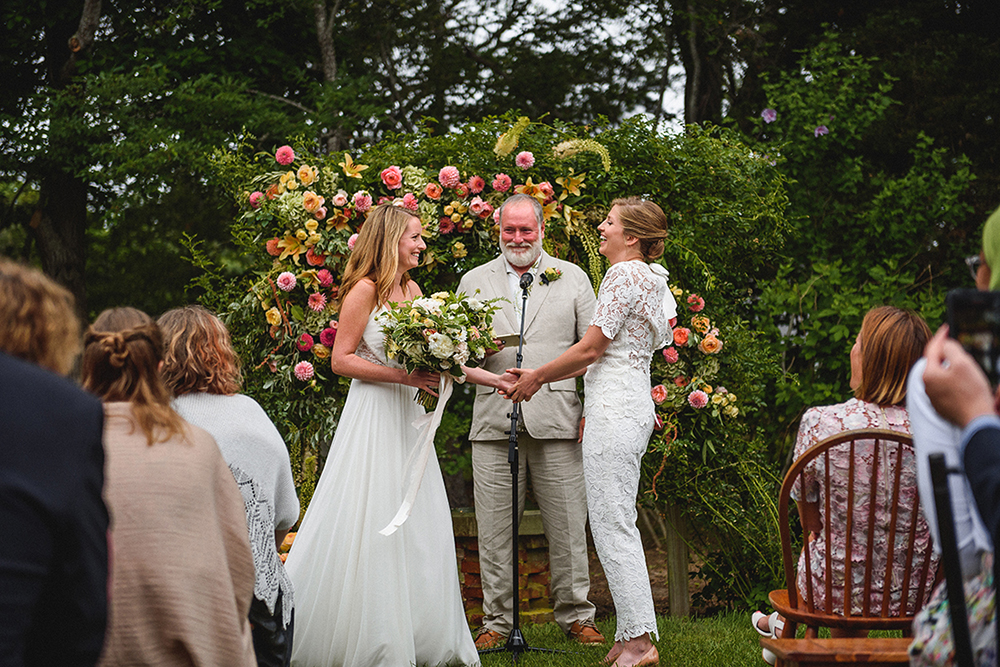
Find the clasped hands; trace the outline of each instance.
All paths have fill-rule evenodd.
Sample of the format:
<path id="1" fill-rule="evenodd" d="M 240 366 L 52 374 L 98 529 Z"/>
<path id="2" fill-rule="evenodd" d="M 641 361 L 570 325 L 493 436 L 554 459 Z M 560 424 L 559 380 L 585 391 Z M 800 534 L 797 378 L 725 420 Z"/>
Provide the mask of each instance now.
<path id="1" fill-rule="evenodd" d="M 501 395 L 515 402 L 528 401 L 540 388 L 542 384 L 535 369 L 510 368 L 502 375 L 498 390 Z"/>

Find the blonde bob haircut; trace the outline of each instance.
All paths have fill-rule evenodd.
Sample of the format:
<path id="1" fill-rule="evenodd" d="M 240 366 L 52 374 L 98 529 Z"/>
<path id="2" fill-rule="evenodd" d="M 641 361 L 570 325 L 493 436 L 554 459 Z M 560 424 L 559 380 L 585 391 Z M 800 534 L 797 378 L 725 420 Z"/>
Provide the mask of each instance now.
<path id="1" fill-rule="evenodd" d="M 639 250 L 646 261 L 655 260 L 663 254 L 664 248 L 664 240 L 667 236 L 668 221 L 666 215 L 659 205 L 653 202 L 636 197 L 615 199 L 611 204 L 611 208 L 618 207 L 618 214 L 624 233 L 639 240 Z"/>
<path id="2" fill-rule="evenodd" d="M 221 395 L 232 395 L 239 392 L 241 385 L 240 360 L 232 346 L 229 332 L 221 320 L 213 313 L 198 304 L 169 310 L 156 320 L 165 340 L 164 362 L 160 374 L 175 397 L 190 393 L 205 393 Z"/>
<path id="3" fill-rule="evenodd" d="M 106 310 L 98 316 L 85 335 L 81 372 L 83 387 L 106 402 L 130 402 L 134 418 L 146 436 L 149 446 L 158 441 L 168 441 L 173 435 L 186 436 L 183 419 L 170 406 L 171 396 L 158 371 L 158 367 L 163 358 L 163 340 L 159 327 L 147 314 L 134 308 L 126 307 Z"/>
<path id="4" fill-rule="evenodd" d="M 376 307 L 380 306 L 387 302 L 392 291 L 399 258 L 399 244 L 411 220 L 418 217 L 406 210 L 389 204 L 381 204 L 370 210 L 358 234 L 354 248 L 345 268 L 341 285 L 334 306 L 338 311 L 345 297 L 360 280 L 367 277 L 376 284 Z M 404 287 L 410 279 L 408 273 L 403 273 L 401 283 Z"/>
<path id="5" fill-rule="evenodd" d="M 861 357 L 861 381 L 855 392 L 856 399 L 884 406 L 901 405 L 905 402 L 907 380 L 910 369 L 923 354 L 924 349 L 931 336 L 931 331 L 923 319 L 913 311 L 889 306 L 882 306 L 871 309 L 864 317 L 861 328 L 859 346 Z"/>
<path id="6" fill-rule="evenodd" d="M 38 365 L 65 376 L 70 373 L 75 359 L 81 348 L 79 321 L 75 314 L 75 300 L 70 292 L 37 270 L 4 258 L 0 258 L 0 349 L 13 356 Z"/>

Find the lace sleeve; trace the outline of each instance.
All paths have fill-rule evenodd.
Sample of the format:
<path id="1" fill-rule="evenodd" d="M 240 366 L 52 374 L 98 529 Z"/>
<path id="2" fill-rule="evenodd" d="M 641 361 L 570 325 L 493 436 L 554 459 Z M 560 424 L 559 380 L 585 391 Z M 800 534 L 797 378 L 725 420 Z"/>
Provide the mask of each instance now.
<path id="1" fill-rule="evenodd" d="M 633 308 L 635 297 L 635 282 L 634 277 L 628 269 L 626 261 L 610 266 L 599 288 L 596 308 L 590 325 L 599 327 L 606 338 L 613 340 L 623 325 L 628 314 Z"/>

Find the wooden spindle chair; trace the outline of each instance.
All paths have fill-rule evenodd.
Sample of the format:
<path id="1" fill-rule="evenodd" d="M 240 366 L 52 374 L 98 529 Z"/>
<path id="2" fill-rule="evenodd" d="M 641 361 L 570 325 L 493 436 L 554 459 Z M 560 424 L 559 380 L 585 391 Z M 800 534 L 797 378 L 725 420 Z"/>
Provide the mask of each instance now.
<path id="1" fill-rule="evenodd" d="M 799 623 L 806 626 L 806 639 L 816 638 L 819 627 L 861 631 L 876 629 L 901 629 L 909 636 L 913 618 L 929 597 L 940 574 L 937 560 L 933 553 L 930 534 L 915 488 L 906 507 L 901 504 L 901 479 L 904 468 L 912 469 L 914 481 L 916 465 L 910 436 L 890 430 L 865 429 L 844 432 L 826 439 L 812 447 L 794 462 L 784 479 L 779 498 L 779 524 L 786 589 L 773 591 L 768 595 L 775 609 L 786 619 L 782 638 L 794 638 Z M 806 590 L 800 594 L 796 575 L 800 553 L 794 552 L 789 519 L 793 488 L 799 484 L 801 500 L 806 500 L 804 472 L 814 463 L 821 486 L 819 494 L 823 534 L 827 547 L 822 568 L 825 592 L 822 608 L 817 607 L 812 575 L 806 575 Z M 838 530 L 846 534 L 844 572 L 837 572 L 832 557 L 831 538 Z M 847 495 L 847 516 L 831 517 L 831 489 L 834 484 Z M 847 451 L 848 465 L 845 479 L 842 469 L 831 470 L 830 455 L 837 448 Z M 844 583 L 843 604 L 835 608 L 833 580 L 842 577 Z M 901 586 L 891 584 L 894 561 L 904 565 Z M 864 544 L 864 562 L 852 562 L 851 556 L 857 544 Z M 890 520 L 877 526 L 876 509 L 881 502 Z M 875 547 L 876 537 L 887 538 L 884 562 Z M 805 548 L 803 559 L 807 572 L 813 572 L 812 554 Z M 881 592 L 879 609 L 872 609 L 873 589 L 877 600 L 879 588 Z M 871 476 L 862 479 L 867 462 L 865 456 L 871 459 Z M 859 567 L 863 570 L 860 589 L 853 584 Z M 868 492 L 868 508 L 861 507 L 865 488 Z"/>

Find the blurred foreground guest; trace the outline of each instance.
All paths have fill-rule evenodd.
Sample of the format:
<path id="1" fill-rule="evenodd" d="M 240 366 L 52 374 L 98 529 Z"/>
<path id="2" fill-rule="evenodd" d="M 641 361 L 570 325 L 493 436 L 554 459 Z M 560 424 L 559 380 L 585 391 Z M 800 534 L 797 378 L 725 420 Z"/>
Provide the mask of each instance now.
<path id="1" fill-rule="evenodd" d="M 107 619 L 108 515 L 102 498 L 104 454 L 101 442 L 103 415 L 99 402 L 50 370 L 66 374 L 81 346 L 72 295 L 37 271 L 0 258 L 0 533 L 6 538 L 0 541 L 0 665 L 94 666 L 100 654 Z"/>
<path id="2" fill-rule="evenodd" d="M 105 400 L 105 446 L 107 458 L 107 498 L 112 515 L 114 549 L 110 621 L 101 665 L 172 665 L 253 666 L 255 662 L 247 614 L 252 596 L 254 573 L 241 495 L 214 441 L 208 433 L 183 421 L 170 406 L 170 396 L 157 371 L 163 348 L 160 330 L 147 315 L 130 307 L 104 311 L 87 331 L 81 371 L 84 387 Z"/>
<path id="3" fill-rule="evenodd" d="M 299 517 L 299 508 L 286 447 L 280 434 L 260 405 L 250 397 L 239 394 L 241 380 L 239 360 L 232 347 L 226 326 L 213 314 L 199 305 L 170 310 L 158 319 L 166 344 L 162 377 L 175 396 L 174 407 L 185 420 L 208 431 L 215 439 L 238 484 L 243 496 L 256 576 L 250 619 L 257 662 L 260 667 L 284 666 L 290 663 L 292 640 L 292 586 L 276 549 Z"/>

